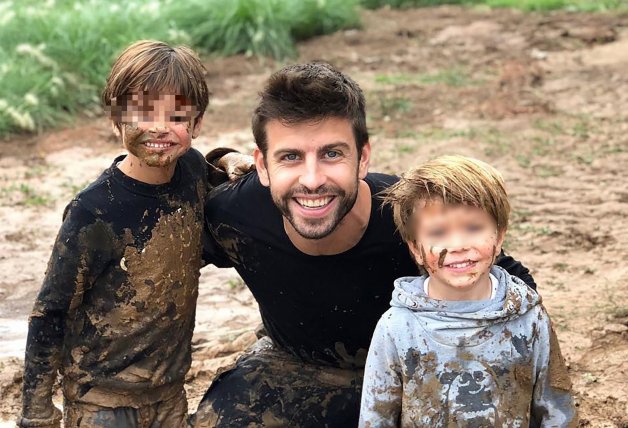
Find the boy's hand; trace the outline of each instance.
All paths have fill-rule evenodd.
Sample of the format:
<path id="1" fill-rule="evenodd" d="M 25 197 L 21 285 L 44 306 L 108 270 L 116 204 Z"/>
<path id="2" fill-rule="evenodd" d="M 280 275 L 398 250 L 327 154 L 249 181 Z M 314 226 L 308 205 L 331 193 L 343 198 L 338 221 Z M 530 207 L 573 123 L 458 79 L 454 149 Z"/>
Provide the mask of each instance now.
<path id="1" fill-rule="evenodd" d="M 50 412 L 50 416 L 41 418 L 32 418 L 20 417 L 17 424 L 18 428 L 28 428 L 32 427 L 43 428 L 60 428 L 60 422 L 62 418 L 62 412 L 57 408 L 53 406 Z"/>
<path id="2" fill-rule="evenodd" d="M 217 164 L 216 166 L 223 170 L 227 174 L 230 181 L 233 181 L 250 172 L 255 170 L 254 160 L 252 156 L 243 154 L 236 152 L 225 153 L 221 158 L 217 160 Z"/>

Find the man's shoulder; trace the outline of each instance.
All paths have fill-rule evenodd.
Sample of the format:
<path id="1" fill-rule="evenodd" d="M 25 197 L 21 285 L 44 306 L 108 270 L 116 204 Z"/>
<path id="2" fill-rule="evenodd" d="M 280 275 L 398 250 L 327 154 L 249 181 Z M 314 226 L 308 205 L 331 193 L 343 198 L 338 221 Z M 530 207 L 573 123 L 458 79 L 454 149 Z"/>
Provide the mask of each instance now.
<path id="1" fill-rule="evenodd" d="M 236 202 L 239 204 L 254 204 L 259 203 L 259 200 L 269 200 L 272 202 L 269 189 L 261 184 L 256 172 L 251 172 L 236 180 L 226 182 L 212 189 L 209 194 L 208 201 L 212 201 L 212 203 L 223 203 Z"/>
<path id="2" fill-rule="evenodd" d="M 382 191 L 389 187 L 395 183 L 399 180 L 398 176 L 381 173 L 373 172 L 369 172 L 365 178 L 365 181 L 368 183 L 372 190 L 375 190 L 374 194 L 375 193 Z"/>
<path id="3" fill-rule="evenodd" d="M 206 201 L 206 216 L 208 219 L 220 217 L 225 221 L 230 221 L 229 218 L 241 217 L 245 217 L 249 219 L 253 217 L 264 217 L 277 214 L 278 211 L 273 202 L 269 189 L 261 184 L 256 172 L 251 172 L 242 177 L 237 180 L 224 183 L 212 189 L 209 194 Z"/>

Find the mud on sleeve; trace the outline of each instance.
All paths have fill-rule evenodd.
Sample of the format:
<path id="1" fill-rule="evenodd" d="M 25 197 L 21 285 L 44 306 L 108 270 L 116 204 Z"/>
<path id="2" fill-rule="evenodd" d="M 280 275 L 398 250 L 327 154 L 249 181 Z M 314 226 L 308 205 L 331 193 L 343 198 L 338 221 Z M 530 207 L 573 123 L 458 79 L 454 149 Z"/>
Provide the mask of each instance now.
<path id="1" fill-rule="evenodd" d="M 521 263 L 510 256 L 505 254 L 503 249 L 497 257 L 495 264 L 503 268 L 510 274 L 519 278 L 525 282 L 532 289 L 536 290 L 537 286 L 534 279 L 530 273 L 528 268 Z"/>
<path id="2" fill-rule="evenodd" d="M 103 243 L 100 231 L 103 222 L 96 221 L 93 215 L 85 209 L 75 200 L 66 207 L 63 222 L 55 242 L 41 289 L 36 299 L 29 321 L 29 328 L 26 347 L 23 392 L 22 426 L 42 426 L 29 424 L 28 421 L 36 421 L 52 417 L 54 410 L 52 402 L 52 389 L 61 361 L 61 352 L 64 334 L 64 323 L 67 313 L 81 303 L 84 291 L 96 272 L 95 266 L 104 258 L 95 250 Z"/>
<path id="3" fill-rule="evenodd" d="M 578 427 L 578 417 L 572 394 L 572 385 L 563 356 L 562 356 L 556 334 L 550 319 L 545 310 L 541 310 L 539 322 L 539 351 L 537 355 L 536 372 L 536 379 L 533 390 L 533 398 L 531 406 L 531 427 Z"/>
<path id="4" fill-rule="evenodd" d="M 208 165 L 208 179 L 210 184 L 215 187 L 219 185 L 229 181 L 229 177 L 226 171 L 221 167 L 220 160 L 225 154 L 230 153 L 239 153 L 237 150 L 228 148 L 217 148 L 212 150 L 206 154 L 205 159 Z"/>
<path id="5" fill-rule="evenodd" d="M 389 327 L 388 318 L 390 314 L 386 313 L 378 323 L 371 342 L 365 368 L 361 402 L 359 428 L 368 428 L 397 427 L 401 411 L 402 399 L 402 382 L 400 362 L 396 346 Z"/>

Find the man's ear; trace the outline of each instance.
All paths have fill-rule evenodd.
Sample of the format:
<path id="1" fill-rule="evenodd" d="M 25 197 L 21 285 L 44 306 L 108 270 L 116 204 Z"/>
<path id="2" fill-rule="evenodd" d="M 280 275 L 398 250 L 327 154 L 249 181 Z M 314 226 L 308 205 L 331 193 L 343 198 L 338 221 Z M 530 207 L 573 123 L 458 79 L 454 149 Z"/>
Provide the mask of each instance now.
<path id="1" fill-rule="evenodd" d="M 270 187 L 270 181 L 264 155 L 260 149 L 256 148 L 254 151 L 254 161 L 257 173 L 261 184 L 266 187 Z"/>
<path id="2" fill-rule="evenodd" d="M 407 244 L 412 255 L 417 263 L 418 264 L 424 266 L 425 264 L 425 260 L 423 260 L 423 256 L 422 253 L 419 248 L 420 243 L 416 241 L 408 241 Z"/>
<path id="3" fill-rule="evenodd" d="M 196 119 L 195 118 L 191 136 L 193 140 L 194 139 L 197 138 L 200 134 L 201 129 L 202 125 L 203 117 L 200 117 Z"/>
<path id="4" fill-rule="evenodd" d="M 369 166 L 371 149 L 370 142 L 368 142 L 363 146 L 360 158 L 358 168 L 358 174 L 360 179 L 364 179 L 367 175 Z"/>

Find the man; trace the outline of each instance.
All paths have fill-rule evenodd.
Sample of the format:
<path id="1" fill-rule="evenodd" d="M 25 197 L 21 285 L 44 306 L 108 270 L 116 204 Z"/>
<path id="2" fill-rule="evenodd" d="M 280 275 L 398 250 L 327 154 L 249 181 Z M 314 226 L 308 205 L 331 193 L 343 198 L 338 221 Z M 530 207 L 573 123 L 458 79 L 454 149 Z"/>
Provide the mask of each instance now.
<path id="1" fill-rule="evenodd" d="M 269 78 L 253 116 L 252 126 L 257 148 L 254 155 L 257 172 L 238 181 L 215 189 L 207 202 L 206 219 L 211 238 L 205 259 L 219 266 L 235 266 L 257 300 L 267 334 L 238 360 L 235 367 L 216 378 L 205 395 L 194 418 L 196 426 L 242 427 L 251 426 L 320 427 L 357 427 L 364 364 L 370 340 L 378 318 L 387 310 L 394 279 L 416 272 L 416 266 L 395 229 L 390 208 L 382 205 L 376 194 L 397 181 L 397 177 L 368 172 L 371 148 L 369 144 L 363 93 L 352 79 L 323 62 L 286 66 Z M 526 268 L 503 253 L 497 263 L 534 286 Z"/>

